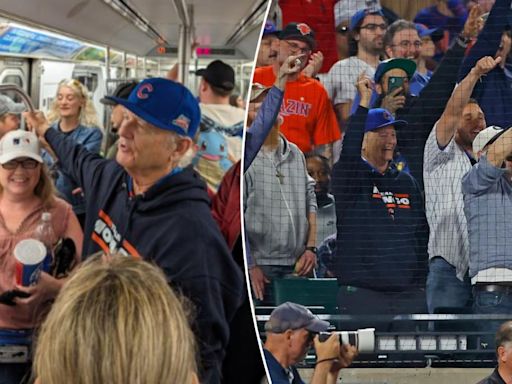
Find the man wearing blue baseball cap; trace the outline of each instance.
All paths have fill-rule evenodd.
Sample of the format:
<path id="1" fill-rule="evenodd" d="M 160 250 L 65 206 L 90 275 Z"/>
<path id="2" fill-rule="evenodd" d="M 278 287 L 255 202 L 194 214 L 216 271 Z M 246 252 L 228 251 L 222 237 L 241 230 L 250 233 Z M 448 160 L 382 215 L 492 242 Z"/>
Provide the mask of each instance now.
<path id="1" fill-rule="evenodd" d="M 395 120 L 390 112 L 382 108 L 368 110 L 371 94 L 371 80 L 363 75 L 358 78 L 357 88 L 361 95 L 361 103 L 356 113 L 350 120 L 344 141 L 340 159 L 334 168 L 332 188 L 336 203 L 337 225 L 337 264 L 336 273 L 340 286 L 338 305 L 343 314 L 379 314 L 424 313 L 426 309 L 424 288 L 427 261 L 426 246 L 428 235 L 421 192 L 415 179 L 407 173 L 400 171 L 393 162 L 394 151 L 397 144 L 396 129 L 407 129 L 407 121 Z"/>
<path id="2" fill-rule="evenodd" d="M 409 128 L 396 130 L 399 144 L 399 154 L 395 160 L 399 167 L 410 172 L 423 189 L 423 152 L 426 141 L 435 122 L 440 118 L 456 84 L 457 78 L 457 70 L 461 65 L 469 38 L 477 33 L 476 14 L 472 12 L 459 38 L 453 43 L 429 81 L 421 90 L 420 95 L 412 95 L 410 89 L 410 84 L 421 81 L 420 77 L 412 68 L 415 64 L 406 53 L 414 51 L 412 47 L 418 41 L 418 50 L 421 46 L 421 40 L 415 38 L 411 41 L 410 36 L 419 36 L 414 24 L 404 20 L 398 20 L 389 26 L 384 39 L 385 50 L 388 55 L 394 54 L 398 56 L 380 63 L 375 73 L 375 88 L 380 97 L 371 106 L 384 108 L 391 112 L 394 117 L 408 121 Z M 408 56 L 400 56 L 401 53 Z"/>
<path id="3" fill-rule="evenodd" d="M 233 260 L 222 236 L 210 213 L 209 202 L 204 183 L 191 167 L 182 168 L 178 165 L 187 151 L 193 144 L 192 140 L 198 129 L 200 114 L 198 103 L 192 94 L 182 85 L 166 79 L 153 78 L 141 81 L 126 99 L 112 97 L 108 98 L 125 107 L 124 119 L 119 129 L 119 141 L 116 161 L 106 160 L 67 140 L 66 135 L 50 128 L 42 112 L 26 113 L 27 122 L 56 154 L 66 172 L 79 181 L 85 195 L 87 215 L 84 231 L 83 255 L 89 255 L 98 251 L 117 252 L 133 257 L 151 260 L 163 269 L 171 285 L 179 290 L 195 304 L 196 316 L 194 327 L 198 334 L 199 351 L 201 355 L 202 383 L 219 383 L 221 365 L 229 335 L 228 325 L 240 303 L 242 295 L 242 275 Z"/>
<path id="4" fill-rule="evenodd" d="M 273 44 L 278 41 L 278 36 L 280 32 L 275 26 L 272 21 L 266 21 L 264 27 L 263 32 L 258 51 L 256 63 L 256 67 L 260 67 L 272 65 L 276 59 L 277 55 L 275 50 L 270 50 Z"/>

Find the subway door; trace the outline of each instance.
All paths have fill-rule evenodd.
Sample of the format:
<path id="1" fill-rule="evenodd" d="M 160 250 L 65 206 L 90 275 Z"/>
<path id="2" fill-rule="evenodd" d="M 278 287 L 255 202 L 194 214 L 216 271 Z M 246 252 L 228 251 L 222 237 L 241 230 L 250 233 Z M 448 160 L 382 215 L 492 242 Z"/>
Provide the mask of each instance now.
<path id="1" fill-rule="evenodd" d="M 28 93 L 29 91 L 29 71 L 30 67 L 28 59 L 16 58 L 4 58 L 0 60 L 0 84 L 14 84 L 18 86 Z M 18 94 L 14 92 L 5 93 L 16 102 L 21 102 L 21 99 Z"/>
<path id="2" fill-rule="evenodd" d="M 74 63 L 45 60 L 39 60 L 34 62 L 33 69 L 34 72 L 33 81 L 39 90 L 38 105 L 41 110 L 47 113 L 57 93 L 58 84 L 65 79 L 70 79 L 72 74 Z"/>
<path id="3" fill-rule="evenodd" d="M 4 58 L 0 60 L 0 84 L 15 84 L 29 94 L 29 84 L 30 64 L 28 59 L 16 58 Z M 3 93 L 17 103 L 23 102 L 20 96 L 15 91 L 8 91 Z M 22 120 L 21 124 L 21 128 L 24 129 L 24 123 Z"/>
<path id="4" fill-rule="evenodd" d="M 97 115 L 97 119 L 100 125 L 102 124 L 104 113 L 104 107 L 100 100 L 102 98 L 106 95 L 105 80 L 106 75 L 104 67 L 88 65 L 76 64 L 73 70 L 72 77 L 78 80 L 85 85 L 93 102 Z"/>

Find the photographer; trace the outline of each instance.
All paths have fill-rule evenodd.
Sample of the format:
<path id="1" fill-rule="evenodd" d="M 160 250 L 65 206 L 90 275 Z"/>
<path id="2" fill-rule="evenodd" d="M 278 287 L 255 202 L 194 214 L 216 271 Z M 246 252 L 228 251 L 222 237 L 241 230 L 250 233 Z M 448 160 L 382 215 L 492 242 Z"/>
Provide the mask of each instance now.
<path id="1" fill-rule="evenodd" d="M 321 320 L 316 317 L 304 306 L 290 302 L 286 302 L 274 309 L 265 325 L 267 337 L 264 347 L 264 354 L 272 384 L 304 384 L 295 366 L 304 359 L 312 344 L 314 344 L 317 360 L 310 384 L 332 384 L 336 383 L 340 369 L 348 367 L 357 355 L 357 348 L 351 345 L 340 345 L 338 336 L 334 333 L 324 342 L 320 342 L 317 334 L 328 329 L 329 323 Z"/>

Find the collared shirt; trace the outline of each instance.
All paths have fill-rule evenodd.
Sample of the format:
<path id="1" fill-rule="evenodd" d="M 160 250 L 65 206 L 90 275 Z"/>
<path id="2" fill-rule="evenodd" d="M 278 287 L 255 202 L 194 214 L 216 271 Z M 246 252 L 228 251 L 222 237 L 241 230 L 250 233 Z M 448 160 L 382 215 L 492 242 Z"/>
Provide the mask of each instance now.
<path id="1" fill-rule="evenodd" d="M 506 169 L 496 167 L 487 160 L 486 156 L 482 155 L 479 162 L 463 177 L 461 186 L 464 197 L 464 210 L 468 224 L 470 251 L 470 258 L 469 274 L 471 278 L 479 272 L 491 268 L 505 268 L 512 269 L 512 251 L 510 234 L 512 230 L 512 225 L 510 218 L 512 211 L 512 183 Z"/>
<path id="2" fill-rule="evenodd" d="M 424 158 L 424 173 L 426 214 L 430 230 L 428 249 L 429 258 L 440 256 L 456 268 L 457 277 L 462 280 L 468 268 L 469 262 L 469 244 L 466 218 L 464 214 L 464 206 L 461 188 L 461 181 L 463 177 L 471 168 L 471 162 L 465 151 L 456 144 L 453 138 L 445 148 L 440 148 L 437 141 L 435 124 L 425 145 Z"/>
<path id="3" fill-rule="evenodd" d="M 289 367 L 286 369 L 280 365 L 280 364 L 275 358 L 272 353 L 265 349 L 263 349 L 266 363 L 272 384 L 304 384 L 297 370 L 294 366 Z"/>

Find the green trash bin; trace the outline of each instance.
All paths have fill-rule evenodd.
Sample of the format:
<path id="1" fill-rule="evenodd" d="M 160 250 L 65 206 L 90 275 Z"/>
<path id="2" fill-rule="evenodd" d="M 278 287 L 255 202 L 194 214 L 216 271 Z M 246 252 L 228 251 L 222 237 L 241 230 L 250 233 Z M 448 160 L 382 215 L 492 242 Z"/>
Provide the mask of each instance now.
<path id="1" fill-rule="evenodd" d="M 337 279 L 333 278 L 326 278 L 314 279 L 294 277 L 278 279 L 273 280 L 274 301 L 276 306 L 288 301 L 304 305 L 310 307 L 324 307 L 315 309 L 315 313 L 337 313 L 337 296 L 338 288 Z"/>

